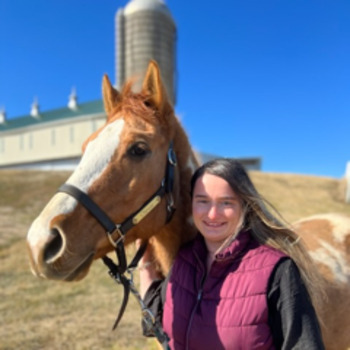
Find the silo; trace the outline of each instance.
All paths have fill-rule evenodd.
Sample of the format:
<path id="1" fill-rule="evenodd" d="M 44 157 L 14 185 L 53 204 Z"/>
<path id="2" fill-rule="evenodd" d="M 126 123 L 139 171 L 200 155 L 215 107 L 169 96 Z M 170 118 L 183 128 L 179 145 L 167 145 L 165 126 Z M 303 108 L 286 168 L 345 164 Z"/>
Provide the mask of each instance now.
<path id="1" fill-rule="evenodd" d="M 162 0 L 133 0 L 128 3 L 124 9 L 119 9 L 116 16 L 116 78 L 117 86 L 119 89 L 128 78 L 137 78 L 135 85 L 136 89 L 140 88 L 141 80 L 144 75 L 150 59 L 154 59 L 158 64 L 161 70 L 162 78 L 170 100 L 175 104 L 176 98 L 176 26 L 169 10 Z"/>

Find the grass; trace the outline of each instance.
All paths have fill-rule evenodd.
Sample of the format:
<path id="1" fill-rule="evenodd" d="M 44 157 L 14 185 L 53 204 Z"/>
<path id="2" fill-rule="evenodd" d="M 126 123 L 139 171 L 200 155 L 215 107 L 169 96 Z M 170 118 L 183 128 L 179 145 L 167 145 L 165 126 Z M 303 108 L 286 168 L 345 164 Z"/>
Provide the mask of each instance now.
<path id="1" fill-rule="evenodd" d="M 1 169 L 0 174 L 0 297 L 0 350 L 56 349 L 79 350 L 106 350 L 123 349 L 128 350 L 141 349 L 150 350 L 157 349 L 155 342 L 142 337 L 140 327 L 141 320 L 139 308 L 132 295 L 125 314 L 117 330 L 112 333 L 111 328 L 120 306 L 122 294 L 122 287 L 115 284 L 108 275 L 105 266 L 99 261 L 94 263 L 89 274 L 84 280 L 74 283 L 62 283 L 36 279 L 30 272 L 25 243 L 25 237 L 30 224 L 57 189 L 70 174 L 65 172 L 13 171 Z M 343 182 L 337 179 L 252 172 L 251 176 L 258 189 L 283 215 L 289 221 L 294 221 L 300 218 L 317 213 L 334 212 L 350 213 L 350 205 L 343 202 Z"/>

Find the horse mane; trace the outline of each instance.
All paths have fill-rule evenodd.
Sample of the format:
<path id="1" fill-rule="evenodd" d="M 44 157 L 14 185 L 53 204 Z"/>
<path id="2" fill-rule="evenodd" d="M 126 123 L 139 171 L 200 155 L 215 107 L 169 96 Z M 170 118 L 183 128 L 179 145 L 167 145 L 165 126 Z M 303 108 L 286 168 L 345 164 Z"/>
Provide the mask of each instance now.
<path id="1" fill-rule="evenodd" d="M 149 102 L 151 95 L 143 91 L 139 92 L 133 92 L 134 79 L 131 79 L 125 83 L 117 97 L 117 103 L 115 107 L 108 115 L 112 116 L 123 111 L 125 115 L 136 115 L 145 120 L 152 122 L 157 118 L 160 123 L 161 127 L 166 127 L 169 123 L 169 119 L 171 115 L 174 115 L 174 109 L 168 101 L 165 106 L 165 110 L 160 114 L 158 110 L 154 108 L 149 108 L 153 106 Z"/>

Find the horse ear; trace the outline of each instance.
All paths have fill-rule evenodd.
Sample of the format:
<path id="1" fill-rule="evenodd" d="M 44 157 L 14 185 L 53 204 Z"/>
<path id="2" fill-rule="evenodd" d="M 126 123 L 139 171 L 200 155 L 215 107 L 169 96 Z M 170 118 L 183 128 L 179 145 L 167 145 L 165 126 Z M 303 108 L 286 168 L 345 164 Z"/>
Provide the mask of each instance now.
<path id="1" fill-rule="evenodd" d="M 157 64 L 154 60 L 151 60 L 148 67 L 143 83 L 142 88 L 142 92 L 147 94 L 150 96 L 148 102 L 150 103 L 160 111 L 163 110 L 167 100 L 166 92 L 162 82 L 159 68 Z"/>
<path id="2" fill-rule="evenodd" d="M 107 116 L 111 113 L 113 109 L 117 106 L 118 102 L 119 92 L 114 88 L 113 87 L 106 73 L 103 77 L 102 86 L 102 91 L 104 106 Z"/>

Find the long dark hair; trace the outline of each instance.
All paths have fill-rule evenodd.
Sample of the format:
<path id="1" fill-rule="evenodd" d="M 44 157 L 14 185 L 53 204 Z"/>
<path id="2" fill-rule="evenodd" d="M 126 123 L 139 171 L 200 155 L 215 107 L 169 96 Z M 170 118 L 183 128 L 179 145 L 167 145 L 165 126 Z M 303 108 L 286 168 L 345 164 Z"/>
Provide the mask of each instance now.
<path id="1" fill-rule="evenodd" d="M 227 181 L 236 195 L 240 198 L 242 206 L 242 216 L 241 220 L 243 228 L 250 230 L 252 237 L 262 244 L 268 245 L 283 252 L 292 258 L 299 268 L 302 277 L 308 289 L 315 307 L 319 304 L 321 296 L 323 279 L 317 270 L 315 265 L 301 239 L 287 222 L 271 203 L 270 203 L 259 194 L 244 167 L 239 161 L 228 158 L 219 158 L 210 161 L 204 164 L 196 170 L 191 179 L 191 198 L 197 180 L 206 173 L 217 176 Z"/>

